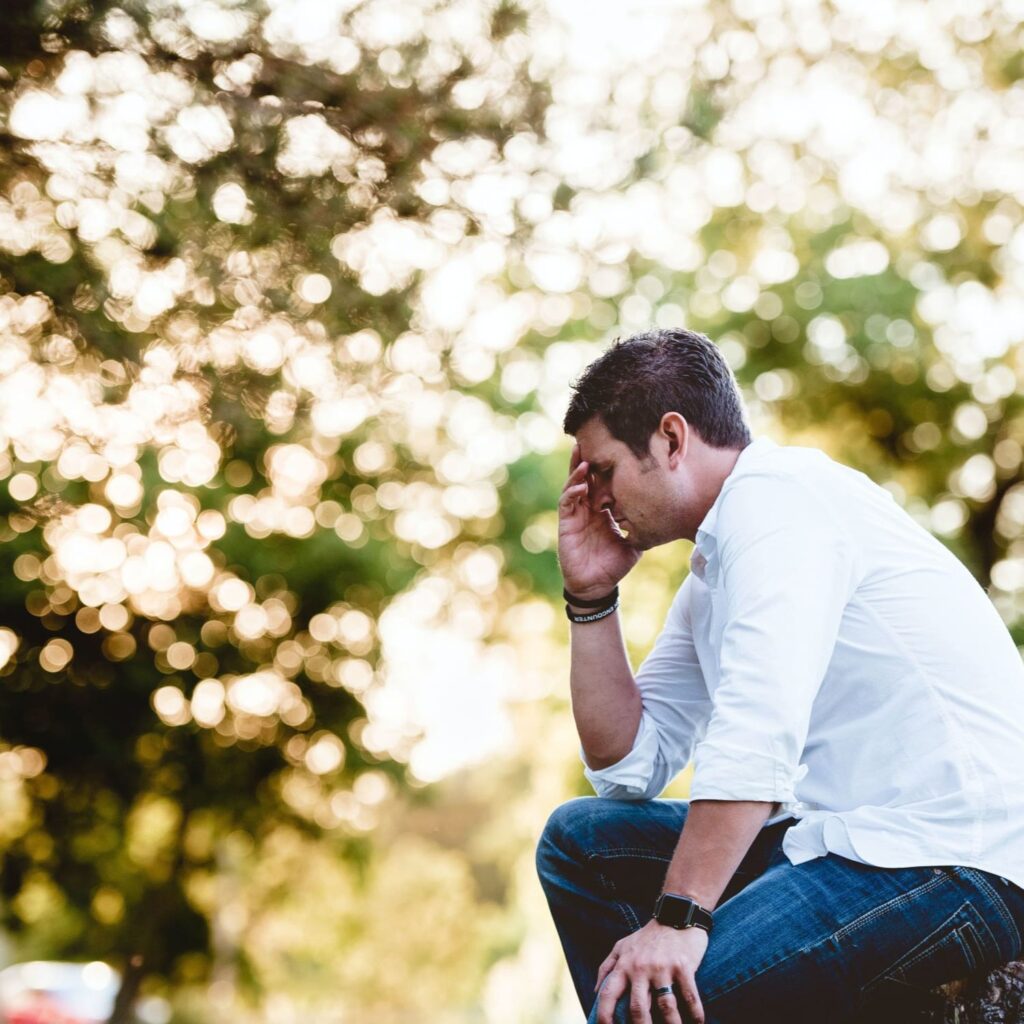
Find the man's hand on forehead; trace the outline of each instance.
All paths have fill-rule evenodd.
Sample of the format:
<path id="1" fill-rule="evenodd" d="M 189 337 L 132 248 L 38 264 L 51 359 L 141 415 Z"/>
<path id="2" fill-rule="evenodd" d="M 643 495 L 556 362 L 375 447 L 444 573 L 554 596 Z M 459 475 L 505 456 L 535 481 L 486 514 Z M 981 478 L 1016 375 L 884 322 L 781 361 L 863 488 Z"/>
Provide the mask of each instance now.
<path id="1" fill-rule="evenodd" d="M 568 589 L 581 597 L 588 597 L 592 591 L 603 596 L 633 567 L 640 556 L 627 542 L 608 510 L 597 510 L 591 507 L 592 496 L 601 493 L 601 485 L 592 475 L 599 471 L 584 459 L 581 445 L 577 440 L 570 455 L 570 471 L 559 501 L 559 561 Z"/>

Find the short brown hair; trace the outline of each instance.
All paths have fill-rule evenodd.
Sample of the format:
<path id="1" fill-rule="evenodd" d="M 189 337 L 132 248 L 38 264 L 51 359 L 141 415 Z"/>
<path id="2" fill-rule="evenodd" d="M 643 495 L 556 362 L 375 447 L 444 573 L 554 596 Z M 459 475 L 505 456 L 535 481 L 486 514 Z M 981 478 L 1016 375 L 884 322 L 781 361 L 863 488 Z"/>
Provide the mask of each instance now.
<path id="1" fill-rule="evenodd" d="M 650 440 L 666 412 L 675 411 L 684 417 L 706 444 L 718 448 L 744 448 L 752 441 L 742 398 L 735 377 L 718 348 L 704 335 L 679 328 L 647 331 L 615 342 L 611 348 L 589 365 L 573 387 L 574 393 L 563 421 L 566 433 L 573 435 L 594 416 L 600 417 L 612 436 L 626 444 L 640 459 L 650 454 Z"/>

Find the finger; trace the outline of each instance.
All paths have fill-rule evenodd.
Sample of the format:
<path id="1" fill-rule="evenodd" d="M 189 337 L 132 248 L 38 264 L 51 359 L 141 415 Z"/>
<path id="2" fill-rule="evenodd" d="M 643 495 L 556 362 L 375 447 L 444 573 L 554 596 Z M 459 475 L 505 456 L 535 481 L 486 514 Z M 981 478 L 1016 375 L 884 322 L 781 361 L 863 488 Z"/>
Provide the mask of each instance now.
<path id="1" fill-rule="evenodd" d="M 625 973 L 620 970 L 613 970 L 608 976 L 598 998 L 598 1024 L 613 1024 L 613 1016 L 616 1004 L 626 988 L 627 982 Z"/>
<path id="2" fill-rule="evenodd" d="M 671 978 L 663 978 L 656 981 L 653 989 L 654 999 L 663 1017 L 665 1024 L 682 1024 L 679 1008 L 672 986 Z M 668 992 L 658 993 L 658 989 L 669 988 Z"/>
<path id="3" fill-rule="evenodd" d="M 611 971 L 618 959 L 618 954 L 614 950 L 602 963 L 598 970 L 597 980 L 594 989 L 595 992 L 599 990 L 603 981 L 607 974 Z"/>
<path id="4" fill-rule="evenodd" d="M 587 489 L 587 485 L 583 483 L 566 489 L 562 494 L 559 501 L 559 505 L 566 509 L 570 509 L 578 500 L 585 497 Z"/>
<path id="5" fill-rule="evenodd" d="M 650 1009 L 651 1003 L 651 996 L 648 978 L 642 976 L 631 979 L 630 1017 L 634 1024 L 652 1024 Z"/>
<path id="6" fill-rule="evenodd" d="M 569 475 L 563 487 L 563 492 L 570 487 L 579 485 L 581 483 L 586 483 L 589 487 L 590 480 L 586 473 L 582 470 L 587 464 L 583 463 L 578 468 Z"/>
<path id="7" fill-rule="evenodd" d="M 589 487 L 590 482 L 588 478 L 585 474 L 581 474 L 577 471 L 570 475 L 563 487 L 563 492 L 571 487 L 575 487 L 584 484 Z"/>
<path id="8" fill-rule="evenodd" d="M 676 984 L 684 1007 L 689 1015 L 689 1019 L 695 1024 L 704 1024 L 704 1012 L 695 981 L 693 977 L 678 970 L 676 974 Z"/>
<path id="9" fill-rule="evenodd" d="M 583 479 L 588 479 L 588 475 L 590 464 L 584 460 L 578 464 L 570 473 L 567 479 L 567 483 L 573 483 Z"/>

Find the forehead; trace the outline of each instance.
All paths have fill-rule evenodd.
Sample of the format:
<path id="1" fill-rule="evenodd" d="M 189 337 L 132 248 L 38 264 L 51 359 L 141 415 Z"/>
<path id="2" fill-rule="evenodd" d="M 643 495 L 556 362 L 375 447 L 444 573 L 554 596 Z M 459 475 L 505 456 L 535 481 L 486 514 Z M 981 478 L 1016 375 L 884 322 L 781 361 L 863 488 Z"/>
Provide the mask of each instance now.
<path id="1" fill-rule="evenodd" d="M 602 420 L 595 416 L 589 420 L 577 432 L 576 439 L 580 446 L 580 453 L 583 460 L 591 462 L 619 459 L 631 453 L 629 447 L 612 436 Z"/>

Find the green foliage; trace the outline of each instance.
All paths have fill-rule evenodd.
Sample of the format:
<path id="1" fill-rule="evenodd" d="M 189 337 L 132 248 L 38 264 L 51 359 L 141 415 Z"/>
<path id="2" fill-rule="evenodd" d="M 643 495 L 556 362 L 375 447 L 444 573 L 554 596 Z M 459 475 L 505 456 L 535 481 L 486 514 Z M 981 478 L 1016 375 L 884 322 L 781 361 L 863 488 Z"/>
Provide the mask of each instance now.
<path id="1" fill-rule="evenodd" d="M 0 206 L 17 229 L 0 240 L 0 297 L 9 424 L 4 441 L 0 565 L 10 583 L 0 600 L 7 645 L 0 684 L 5 796 L 12 812 L 2 837 L 2 923 L 21 936 L 23 953 L 52 957 L 106 957 L 128 969 L 118 1016 L 142 984 L 198 982 L 216 957 L 222 924 L 214 879 L 241 840 L 273 868 L 283 836 L 302 859 L 358 861 L 380 789 L 402 779 L 411 737 L 374 735 L 369 709 L 386 653 L 375 625 L 388 603 L 427 571 L 445 574 L 458 547 L 487 533 L 495 512 L 449 514 L 440 508 L 447 481 L 436 468 L 452 449 L 450 387 L 465 383 L 452 372 L 444 335 L 415 315 L 414 298 L 426 271 L 480 231 L 467 206 L 424 195 L 427 181 L 447 184 L 435 153 L 498 147 L 541 115 L 546 90 L 519 73 L 524 14 L 513 4 L 445 14 L 445 5 L 426 6 L 398 33 L 373 3 L 323 18 L 320 35 L 282 19 L 272 5 L 23 4 L 9 11 L 0 57 L 11 83 L 3 102 L 6 133 L 0 156 Z M 299 944 L 357 940 L 377 919 L 339 862 L 293 914 Z M 455 918 L 470 897 L 461 865 L 406 849 L 394 861 L 435 880 L 439 899 L 414 913 Z M 238 979 L 257 993 L 310 962 L 303 950 L 269 939 Z M 321 937 L 306 926 L 320 899 L 349 905 Z M 361 997 L 373 987 L 373 957 L 344 984 Z M 432 422 L 414 415 L 418 400 L 438 403 Z M 394 889 L 384 861 L 368 885 Z M 488 466 L 467 481 L 493 491 Z M 439 893 L 450 881 L 462 896 L 449 903 Z M 402 241 L 428 254 L 405 261 Z M 309 845 L 326 832 L 332 847 Z"/>
<path id="2" fill-rule="evenodd" d="M 8 583 L 0 599 L 0 912 L 24 956 L 106 958 L 130 969 L 120 1012 L 137 989 L 187 992 L 181 1019 L 261 1017 L 283 992 L 291 1014 L 314 1020 L 333 999 L 374 1019 L 470 1020 L 486 986 L 507 992 L 537 968 L 529 846 L 547 810 L 570 792 L 585 793 L 563 688 L 566 664 L 554 509 L 568 460 L 560 425 L 568 383 L 610 338 L 658 324 L 696 326 L 720 343 L 747 395 L 756 429 L 822 447 L 877 479 L 965 560 L 1024 644 L 1021 377 L 1019 310 L 1021 198 L 1007 171 L 1020 65 L 1018 28 L 1001 8 L 873 21 L 826 4 L 797 12 L 730 3 L 618 25 L 642 57 L 570 56 L 581 36 L 513 3 L 405 4 L 397 22 L 383 0 L 345 6 L 213 2 L 42 2 L 8 4 L 0 54 L 7 85 L 0 120 L 0 564 Z M 398 668 L 455 689 L 483 663 L 454 659 L 457 642 L 502 654 L 519 731 L 513 757 L 479 767 L 473 787 L 417 788 L 414 731 L 387 718 L 411 693 L 394 683 Z M 676 547 L 650 552 L 623 586 L 624 629 L 634 663 L 648 650 L 687 564 Z M 552 1019 L 543 993 L 522 1018 Z M 484 725 L 466 715 L 467 746 Z"/>

